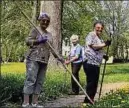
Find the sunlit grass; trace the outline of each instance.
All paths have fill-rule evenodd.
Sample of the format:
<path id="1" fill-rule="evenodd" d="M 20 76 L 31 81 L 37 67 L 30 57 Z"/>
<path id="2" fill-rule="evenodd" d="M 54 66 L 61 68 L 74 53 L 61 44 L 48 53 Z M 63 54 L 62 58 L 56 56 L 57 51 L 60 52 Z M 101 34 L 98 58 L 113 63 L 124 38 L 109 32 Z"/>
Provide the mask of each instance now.
<path id="1" fill-rule="evenodd" d="M 25 63 L 19 63 L 21 62 L 15 63 L 16 62 L 13 63 L 1 64 L 1 73 L 4 74 L 14 74 L 21 73 L 25 73 L 26 69 L 25 67 Z"/>
<path id="2" fill-rule="evenodd" d="M 126 82 L 129 80 L 129 63 L 125 63 L 127 64 L 108 64 L 106 68 L 106 71 L 104 79 L 104 83 L 115 82 L 127 81 Z M 25 63 L 20 63 L 20 62 L 18 63 L 14 63 L 2 64 L 1 67 L 1 71 L 2 75 L 15 74 L 24 74 L 26 71 Z M 59 68 L 61 67 L 57 68 L 48 68 L 47 75 L 48 76 L 46 76 L 48 80 L 54 80 L 56 78 L 57 81 L 59 77 L 59 79 L 61 78 L 69 82 L 71 77 L 70 76 L 68 72 L 66 73 L 63 68 Z M 85 74 L 83 70 L 83 67 L 80 72 L 80 81 L 83 85 L 85 82 L 86 78 Z M 103 64 L 101 67 L 101 74 L 102 76 L 103 68 Z M 68 67 L 71 72 L 70 66 Z M 101 76 L 100 77 L 101 79 Z"/>
<path id="3" fill-rule="evenodd" d="M 101 100 L 95 103 L 96 104 L 88 108 L 96 108 L 100 107 L 104 106 L 102 107 L 113 108 L 128 108 L 129 104 L 129 85 L 124 86 L 126 87 L 122 87 L 122 89 L 118 89 L 118 90 L 114 92 L 115 91 L 109 91 L 111 92 L 107 93 L 107 95 L 103 97 L 102 98 Z"/>
<path id="4" fill-rule="evenodd" d="M 71 87 L 71 77 L 69 73 L 64 71 L 65 70 L 61 67 L 52 67 L 51 69 L 49 66 L 46 75 L 46 79 L 43 88 L 44 93 L 43 91 L 41 94 L 41 98 L 42 102 L 46 102 L 44 101 L 47 100 L 55 99 L 60 96 L 63 95 L 67 95 Z M 2 78 L 1 83 L 4 84 L 0 86 L 0 93 L 3 94 L 0 98 L 1 100 L 7 98 L 8 98 L 9 95 L 7 94 L 12 94 L 12 93 L 17 91 L 23 89 L 23 88 L 25 77 L 26 70 L 25 63 L 9 63 L 7 64 L 2 64 L 1 67 Z M 104 80 L 104 83 L 124 82 L 128 82 L 129 80 L 129 63 L 127 64 L 108 64 L 106 68 L 106 72 Z M 86 76 L 83 70 L 83 68 L 81 68 L 80 75 L 80 82 L 83 87 L 84 88 L 85 88 L 86 82 Z M 104 105 L 104 104 L 108 106 L 109 105 L 105 102 L 107 101 L 105 100 L 98 103 L 98 107 L 100 104 L 100 106 Z M 101 78 L 103 68 L 103 64 L 101 67 L 101 71 L 100 78 Z M 126 102 L 126 99 L 119 101 L 123 103 Z M 113 97 L 109 103 L 115 100 Z M 68 68 L 71 72 L 70 66 Z M 108 97 L 110 97 L 109 95 Z M 115 105 L 117 105 L 116 103 Z"/>
<path id="5" fill-rule="evenodd" d="M 129 80 L 129 73 L 119 73 L 117 74 L 105 75 L 104 79 L 104 83 L 109 83 L 122 82 L 128 82 Z"/>
<path id="6" fill-rule="evenodd" d="M 119 63 L 115 63 L 117 64 L 107 64 L 106 69 L 106 74 L 110 74 L 119 73 L 129 73 L 129 69 L 128 66 L 129 68 L 129 63 L 125 63 L 121 64 Z M 103 69 L 103 65 L 102 64 L 101 69 Z"/>

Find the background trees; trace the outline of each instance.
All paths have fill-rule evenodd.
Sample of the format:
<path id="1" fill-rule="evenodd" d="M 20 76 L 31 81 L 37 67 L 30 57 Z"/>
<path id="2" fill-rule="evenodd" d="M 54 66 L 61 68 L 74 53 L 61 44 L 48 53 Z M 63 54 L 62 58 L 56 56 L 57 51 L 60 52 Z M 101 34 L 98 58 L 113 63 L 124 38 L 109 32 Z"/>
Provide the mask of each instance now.
<path id="1" fill-rule="evenodd" d="M 84 44 L 85 38 L 89 31 L 90 32 L 93 28 L 93 23 L 97 20 L 102 20 L 105 24 L 105 31 L 103 37 L 105 39 L 109 38 L 109 34 L 111 30 L 113 32 L 112 39 L 112 45 L 110 49 L 110 55 L 113 55 L 115 58 L 127 60 L 128 59 L 129 49 L 128 51 L 129 45 L 129 2 L 127 1 L 73 1 L 64 1 L 66 0 L 58 1 L 43 1 L 37 0 L 35 1 L 26 1 L 18 2 L 23 10 L 30 18 L 36 25 L 37 23 L 36 19 L 41 11 L 44 11 L 50 14 L 51 20 L 51 24 L 48 30 L 53 34 L 54 41 L 54 45 L 56 49 L 60 54 L 61 52 L 62 45 L 62 40 L 69 39 L 72 34 L 78 34 L 80 37 L 80 42 L 83 46 Z M 27 37 L 29 32 L 31 28 L 31 26 L 21 13 L 17 8 L 13 1 L 6 0 L 5 2 L 5 0 L 1 2 L 1 10 L 2 8 L 1 15 L 1 49 L 2 59 L 5 61 L 18 61 L 23 58 L 24 55 L 27 48 L 24 41 L 25 37 Z"/>
<path id="2" fill-rule="evenodd" d="M 122 59 L 125 61 L 127 61 L 128 56 L 128 52 L 129 44 L 128 46 L 129 40 L 128 41 L 129 29 L 129 25 L 128 27 L 129 21 L 129 2 L 127 1 L 85 1 L 65 1 L 64 4 L 63 23 L 63 38 L 68 37 L 69 37 L 74 33 L 80 35 L 80 40 L 83 45 L 84 45 L 84 41 L 86 36 L 88 32 L 92 30 L 93 24 L 96 20 L 100 20 L 104 22 L 105 26 L 105 30 L 103 34 L 103 38 L 105 39 L 109 38 L 109 35 L 111 31 L 112 33 L 112 45 L 109 53 L 111 54 L 109 55 L 113 55 L 114 58 L 118 59 Z"/>
<path id="3" fill-rule="evenodd" d="M 24 41 L 26 36 L 28 35 L 30 27 L 24 17 L 13 2 L 9 1 L 2 1 L 2 5 L 1 24 L 1 40 L 2 48 L 1 46 L 2 52 L 1 50 L 2 55 L 2 59 L 7 62 L 10 61 L 17 61 L 23 57 L 24 55 L 25 49 L 26 51 L 26 46 Z M 25 9 L 25 11 L 31 18 L 32 14 L 32 11 L 31 11 L 33 8 L 33 2 L 22 2 L 21 5 L 23 5 L 23 9 Z"/>

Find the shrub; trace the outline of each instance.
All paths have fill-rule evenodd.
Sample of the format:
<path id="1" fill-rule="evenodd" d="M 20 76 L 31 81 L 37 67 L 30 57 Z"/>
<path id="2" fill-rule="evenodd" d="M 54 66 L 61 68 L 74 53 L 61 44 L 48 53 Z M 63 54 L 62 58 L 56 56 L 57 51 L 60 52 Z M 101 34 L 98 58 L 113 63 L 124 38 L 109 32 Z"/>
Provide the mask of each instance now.
<path id="1" fill-rule="evenodd" d="M 107 96 L 102 97 L 100 101 L 97 102 L 93 105 L 86 106 L 86 107 L 93 108 L 103 108 L 101 107 L 106 108 L 127 108 L 129 105 L 129 91 L 128 93 L 126 92 L 127 88 L 125 89 L 120 89 L 116 91 L 115 92 L 111 90 L 110 92 L 105 95 Z"/>
<path id="2" fill-rule="evenodd" d="M 0 98 L 0 106 L 6 102 L 9 101 L 17 102 L 21 102 L 22 91 L 23 85 L 23 81 L 24 77 L 23 79 L 22 75 L 11 75 L 11 74 L 7 76 L 3 76 L 1 80 L 0 81 L 1 86 L 0 87 L 0 95 L 1 93 Z"/>

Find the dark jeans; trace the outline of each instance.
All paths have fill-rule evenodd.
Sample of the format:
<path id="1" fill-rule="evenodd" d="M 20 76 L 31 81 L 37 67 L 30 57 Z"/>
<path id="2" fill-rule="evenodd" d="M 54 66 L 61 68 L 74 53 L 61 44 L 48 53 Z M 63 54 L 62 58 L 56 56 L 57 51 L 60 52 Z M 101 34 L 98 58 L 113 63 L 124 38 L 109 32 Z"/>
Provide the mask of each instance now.
<path id="1" fill-rule="evenodd" d="M 88 62 L 84 62 L 83 65 L 84 70 L 87 77 L 87 81 L 85 82 L 87 82 L 86 91 L 89 97 L 93 100 L 97 91 L 98 81 L 99 79 L 100 67 L 95 65 L 89 64 L 86 63 Z M 86 98 L 85 99 L 86 101 Z"/>
<path id="2" fill-rule="evenodd" d="M 79 80 L 79 72 L 82 65 L 82 63 L 71 63 L 72 73 L 77 80 L 78 82 Z M 71 77 L 72 91 L 75 93 L 79 93 L 79 87 L 72 77 Z"/>

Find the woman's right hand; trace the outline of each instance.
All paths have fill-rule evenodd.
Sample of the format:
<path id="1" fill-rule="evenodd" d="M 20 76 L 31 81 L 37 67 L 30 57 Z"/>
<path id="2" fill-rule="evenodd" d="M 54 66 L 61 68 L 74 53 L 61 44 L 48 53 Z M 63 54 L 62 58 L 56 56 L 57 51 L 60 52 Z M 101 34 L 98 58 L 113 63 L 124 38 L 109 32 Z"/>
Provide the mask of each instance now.
<path id="1" fill-rule="evenodd" d="M 71 62 L 69 60 L 65 60 L 65 65 L 67 65 Z"/>
<path id="2" fill-rule="evenodd" d="M 111 44 L 111 40 L 107 40 L 105 43 L 106 46 L 110 46 Z"/>
<path id="3" fill-rule="evenodd" d="M 40 43 L 44 43 L 48 40 L 47 36 L 41 37 L 43 36 L 39 36 L 38 39 L 39 44 Z"/>

